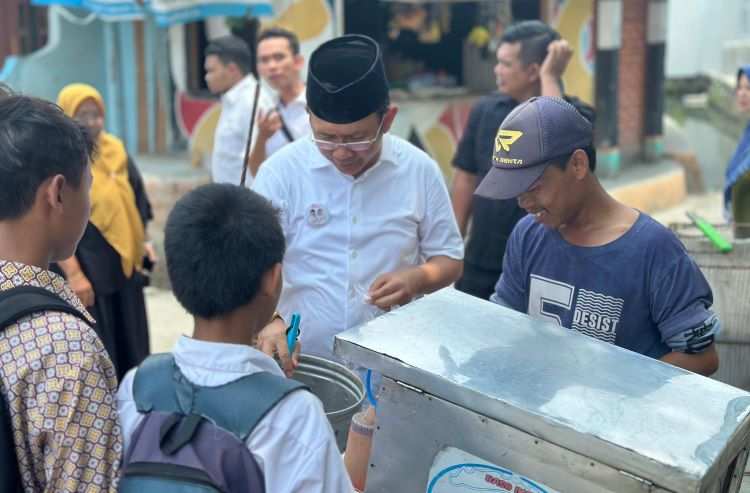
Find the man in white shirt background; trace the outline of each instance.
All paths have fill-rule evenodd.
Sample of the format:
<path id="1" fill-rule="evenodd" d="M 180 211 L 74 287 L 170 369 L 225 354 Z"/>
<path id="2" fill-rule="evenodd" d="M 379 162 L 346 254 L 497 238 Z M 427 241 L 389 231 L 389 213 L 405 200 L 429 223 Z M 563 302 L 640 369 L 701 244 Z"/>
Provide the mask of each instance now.
<path id="1" fill-rule="evenodd" d="M 387 80 L 378 44 L 368 36 L 348 35 L 325 42 L 312 54 L 308 68 L 307 95 L 313 139 L 300 139 L 280 149 L 261 166 L 253 188 L 282 210 L 282 226 L 287 245 L 287 255 L 283 267 L 283 287 L 278 309 L 287 321 L 294 311 L 301 313 L 300 340 L 303 352 L 331 359 L 334 335 L 417 297 L 450 285 L 462 274 L 463 242 L 457 228 L 444 179 L 434 159 L 404 140 L 388 133 L 398 109 L 390 106 Z M 292 366 L 286 344 L 284 324 L 276 318 L 258 336 L 258 348 L 270 355 L 276 350 L 286 369 Z"/>
<path id="2" fill-rule="evenodd" d="M 267 111 L 258 111 L 258 138 L 254 145 L 250 160 L 250 170 L 254 177 L 264 160 L 286 144 L 302 137 L 306 137 L 311 133 L 309 119 L 307 112 L 306 86 L 300 75 L 304 66 L 304 58 L 300 51 L 299 39 L 293 32 L 280 28 L 269 28 L 261 33 L 258 39 L 256 52 L 257 58 L 257 69 L 259 76 L 276 91 L 273 108 Z"/>
<path id="3" fill-rule="evenodd" d="M 206 73 L 205 79 L 211 93 L 221 96 L 222 110 L 215 132 L 213 149 L 211 159 L 212 182 L 239 184 L 241 176 L 246 143 L 251 120 L 255 92 L 258 82 L 251 72 L 252 64 L 252 55 L 246 42 L 237 36 L 230 35 L 218 38 L 209 43 L 204 52 L 205 58 L 204 66 Z M 259 109 L 273 108 L 272 100 L 265 90 L 260 90 Z M 248 173 L 245 186 L 252 186 L 252 174 Z M 253 133 L 253 141 L 257 140 L 257 123 Z"/>

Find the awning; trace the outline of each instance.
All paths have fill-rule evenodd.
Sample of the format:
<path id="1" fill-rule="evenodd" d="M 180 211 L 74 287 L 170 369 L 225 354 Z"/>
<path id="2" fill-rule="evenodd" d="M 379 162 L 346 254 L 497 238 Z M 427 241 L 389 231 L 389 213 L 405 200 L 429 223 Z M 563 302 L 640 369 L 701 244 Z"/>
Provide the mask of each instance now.
<path id="1" fill-rule="evenodd" d="M 157 25 L 163 27 L 200 20 L 208 17 L 227 16 L 225 17 L 268 16 L 273 14 L 272 0 L 32 0 L 32 4 L 43 6 L 55 4 L 88 10 L 96 14 L 106 21 L 115 21 L 141 19 L 152 14 Z"/>

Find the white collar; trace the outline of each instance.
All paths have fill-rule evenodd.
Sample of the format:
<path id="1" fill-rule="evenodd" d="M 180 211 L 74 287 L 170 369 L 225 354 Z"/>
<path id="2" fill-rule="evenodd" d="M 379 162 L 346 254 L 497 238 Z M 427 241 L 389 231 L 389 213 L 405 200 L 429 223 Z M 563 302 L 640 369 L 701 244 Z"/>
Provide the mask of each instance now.
<path id="1" fill-rule="evenodd" d="M 255 78 L 250 72 L 239 81 L 221 96 L 222 101 L 234 104 L 238 102 L 241 98 L 243 93 L 252 90 L 257 83 Z"/>
<path id="2" fill-rule="evenodd" d="M 181 367 L 197 367 L 208 370 L 246 374 L 264 371 L 281 376 L 285 375 L 273 358 L 249 346 L 237 344 L 201 341 L 183 335 L 177 341 L 172 351 L 176 362 Z"/>
<path id="3" fill-rule="evenodd" d="M 306 87 L 303 87 L 303 90 L 292 100 L 286 105 L 283 105 L 277 92 L 274 95 L 274 103 L 277 107 L 282 106 L 280 107 L 287 108 L 296 105 L 300 105 L 306 107 L 307 103 L 306 94 Z"/>

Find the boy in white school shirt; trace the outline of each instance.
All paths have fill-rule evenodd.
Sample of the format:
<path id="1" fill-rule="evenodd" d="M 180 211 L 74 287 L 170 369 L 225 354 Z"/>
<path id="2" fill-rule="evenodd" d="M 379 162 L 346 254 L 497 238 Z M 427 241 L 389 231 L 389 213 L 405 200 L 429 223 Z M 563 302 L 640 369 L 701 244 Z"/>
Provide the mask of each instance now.
<path id="1" fill-rule="evenodd" d="M 185 380 L 194 392 L 191 406 L 197 406 L 198 394 L 206 389 L 219 389 L 247 376 L 267 372 L 284 381 L 283 373 L 272 358 L 251 347 L 253 336 L 273 317 L 281 289 L 281 265 L 285 249 L 284 238 L 276 211 L 267 200 L 246 188 L 227 184 L 209 184 L 196 189 L 177 202 L 168 219 L 165 231 L 165 248 L 167 268 L 176 298 L 195 319 L 193 337 L 180 337 L 171 354 L 176 366 L 173 379 L 184 384 Z M 319 400 L 306 390 L 293 390 L 266 413 L 244 441 L 260 471 L 266 492 L 289 492 L 306 493 L 351 492 L 351 484 L 346 472 L 331 429 Z M 138 376 L 136 368 L 126 375 L 118 392 L 118 406 L 125 438 L 126 456 L 123 477 L 125 481 L 141 440 L 150 440 L 139 435 L 153 412 L 164 411 L 154 404 L 150 413 L 140 412 L 142 389 L 150 387 Z M 237 408 L 242 399 L 231 399 L 213 404 L 214 416 L 211 423 L 220 423 L 225 416 L 242 416 L 243 409 Z M 207 416 L 194 408 L 177 414 Z M 153 394 L 164 394 L 166 390 L 162 387 L 151 390 Z M 211 464 L 212 457 L 201 457 L 201 464 Z M 159 402 L 163 395 L 151 395 L 152 402 Z M 224 473 L 228 478 L 236 473 L 225 468 Z"/>

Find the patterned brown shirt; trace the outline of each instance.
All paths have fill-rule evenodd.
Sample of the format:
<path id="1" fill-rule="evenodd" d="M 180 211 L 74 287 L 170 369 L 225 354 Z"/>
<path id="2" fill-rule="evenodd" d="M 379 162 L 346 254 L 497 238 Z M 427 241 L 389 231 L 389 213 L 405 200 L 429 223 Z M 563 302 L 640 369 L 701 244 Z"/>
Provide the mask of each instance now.
<path id="1" fill-rule="evenodd" d="M 23 317 L 0 333 L 0 374 L 3 394 L 10 406 L 15 444 L 25 492 L 85 492 L 116 491 L 123 450 L 121 431 L 116 409 L 117 380 L 114 367 L 99 338 L 87 323 L 70 314 L 52 311 L 43 311 Z M 36 267 L 0 260 L 0 291 L 24 285 L 42 287 L 57 294 L 64 300 L 91 318 L 76 295 L 60 276 Z"/>

